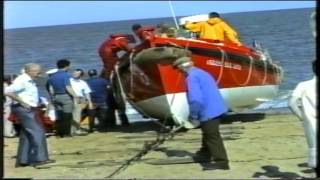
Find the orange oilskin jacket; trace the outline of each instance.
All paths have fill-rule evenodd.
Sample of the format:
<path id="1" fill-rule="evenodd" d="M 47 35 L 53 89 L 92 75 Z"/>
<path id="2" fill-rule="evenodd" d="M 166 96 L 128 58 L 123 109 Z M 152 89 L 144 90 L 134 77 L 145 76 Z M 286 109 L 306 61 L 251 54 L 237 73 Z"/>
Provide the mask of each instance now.
<path id="1" fill-rule="evenodd" d="M 238 33 L 227 24 L 222 19 L 215 17 L 216 18 L 211 18 L 207 21 L 203 22 L 192 23 L 188 23 L 184 26 L 191 31 L 194 32 L 200 33 L 200 38 L 216 40 L 228 43 L 234 43 L 240 45 L 241 45 L 241 43 L 238 38 Z"/>
<path id="2" fill-rule="evenodd" d="M 103 42 L 99 49 L 99 54 L 101 58 L 104 65 L 105 73 L 105 74 L 108 78 L 110 74 L 113 70 L 115 65 L 119 59 L 117 55 L 118 52 L 123 51 L 129 52 L 133 49 L 129 46 L 129 40 L 124 36 L 126 35 L 111 35 L 110 38 L 109 38 Z"/>

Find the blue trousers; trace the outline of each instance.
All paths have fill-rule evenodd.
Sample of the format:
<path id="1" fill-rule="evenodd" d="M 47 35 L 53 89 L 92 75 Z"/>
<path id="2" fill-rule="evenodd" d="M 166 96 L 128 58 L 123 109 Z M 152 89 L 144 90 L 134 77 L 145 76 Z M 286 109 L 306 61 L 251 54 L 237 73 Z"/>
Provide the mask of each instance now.
<path id="1" fill-rule="evenodd" d="M 16 106 L 12 108 L 13 112 L 17 115 L 21 122 L 21 126 L 19 144 L 18 149 L 17 160 L 17 164 L 31 164 L 35 162 L 39 162 L 48 160 L 48 152 L 45 132 L 44 128 L 38 119 L 37 119 L 35 110 L 30 110 L 25 108 L 21 106 Z"/>

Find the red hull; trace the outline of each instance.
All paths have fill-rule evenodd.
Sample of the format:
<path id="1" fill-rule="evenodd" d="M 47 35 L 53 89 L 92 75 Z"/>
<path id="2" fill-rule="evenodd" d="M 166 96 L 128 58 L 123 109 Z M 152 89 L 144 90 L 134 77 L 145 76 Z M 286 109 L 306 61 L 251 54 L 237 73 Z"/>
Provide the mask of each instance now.
<path id="1" fill-rule="evenodd" d="M 164 46 L 172 46 L 173 44 L 176 46 L 187 47 L 192 53 L 192 58 L 194 61 L 196 66 L 209 72 L 218 82 L 219 88 L 232 88 L 253 86 L 280 85 L 282 78 L 282 69 L 272 62 L 262 60 L 258 52 L 246 47 L 240 47 L 229 45 L 227 46 L 205 41 L 199 41 L 182 39 L 168 38 L 156 38 L 151 42 L 151 47 Z M 134 102 L 145 100 L 150 98 L 173 93 L 185 92 L 186 88 L 183 75 L 171 65 L 149 64 L 139 65 L 133 64 L 131 68 L 133 73 L 130 73 L 130 69 L 122 70 L 120 75 L 124 90 L 130 99 Z"/>

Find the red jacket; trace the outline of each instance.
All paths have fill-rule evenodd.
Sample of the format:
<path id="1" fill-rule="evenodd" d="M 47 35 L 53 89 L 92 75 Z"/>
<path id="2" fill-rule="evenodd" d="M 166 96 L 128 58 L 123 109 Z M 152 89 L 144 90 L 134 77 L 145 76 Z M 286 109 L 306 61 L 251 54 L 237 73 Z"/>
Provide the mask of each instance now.
<path id="1" fill-rule="evenodd" d="M 150 46 L 150 42 L 154 37 L 155 31 L 155 27 L 151 26 L 145 26 L 147 27 L 143 27 L 138 30 L 136 35 L 138 36 L 141 42 L 141 44 L 137 45 L 134 49 L 136 53 L 141 51 L 142 50 L 146 48 L 149 48 Z"/>
<path id="2" fill-rule="evenodd" d="M 99 53 L 100 57 L 108 56 L 109 55 L 116 56 L 117 52 L 124 50 L 124 51 L 129 52 L 131 51 L 131 49 L 129 45 L 129 41 L 126 36 L 127 35 L 120 34 L 118 35 L 110 35 L 110 37 L 103 42 L 99 49 Z"/>
<path id="3" fill-rule="evenodd" d="M 115 34 L 117 35 L 112 35 L 102 43 L 99 49 L 99 54 L 102 60 L 105 70 L 106 75 L 108 78 L 110 74 L 113 70 L 116 63 L 119 59 L 119 58 L 117 55 L 118 52 L 123 51 L 130 52 L 132 49 L 129 45 L 130 40 L 128 38 L 126 34 Z"/>
<path id="4" fill-rule="evenodd" d="M 147 27 L 143 27 L 138 30 L 137 34 L 141 41 L 143 42 L 147 40 L 151 40 L 154 36 L 155 31 L 155 27 L 151 26 L 145 26 Z"/>

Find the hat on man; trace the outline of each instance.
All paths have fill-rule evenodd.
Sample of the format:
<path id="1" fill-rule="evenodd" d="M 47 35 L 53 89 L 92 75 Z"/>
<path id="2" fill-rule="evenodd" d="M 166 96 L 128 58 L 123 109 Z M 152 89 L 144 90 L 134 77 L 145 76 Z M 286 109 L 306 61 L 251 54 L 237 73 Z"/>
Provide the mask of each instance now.
<path id="1" fill-rule="evenodd" d="M 177 67 L 178 66 L 182 65 L 183 64 L 192 62 L 191 57 L 187 57 L 185 56 L 180 58 L 179 58 L 173 62 L 173 66 Z"/>
<path id="2" fill-rule="evenodd" d="M 90 77 L 95 76 L 99 73 L 96 72 L 98 71 L 94 69 L 90 69 L 88 72 L 88 74 Z"/>

